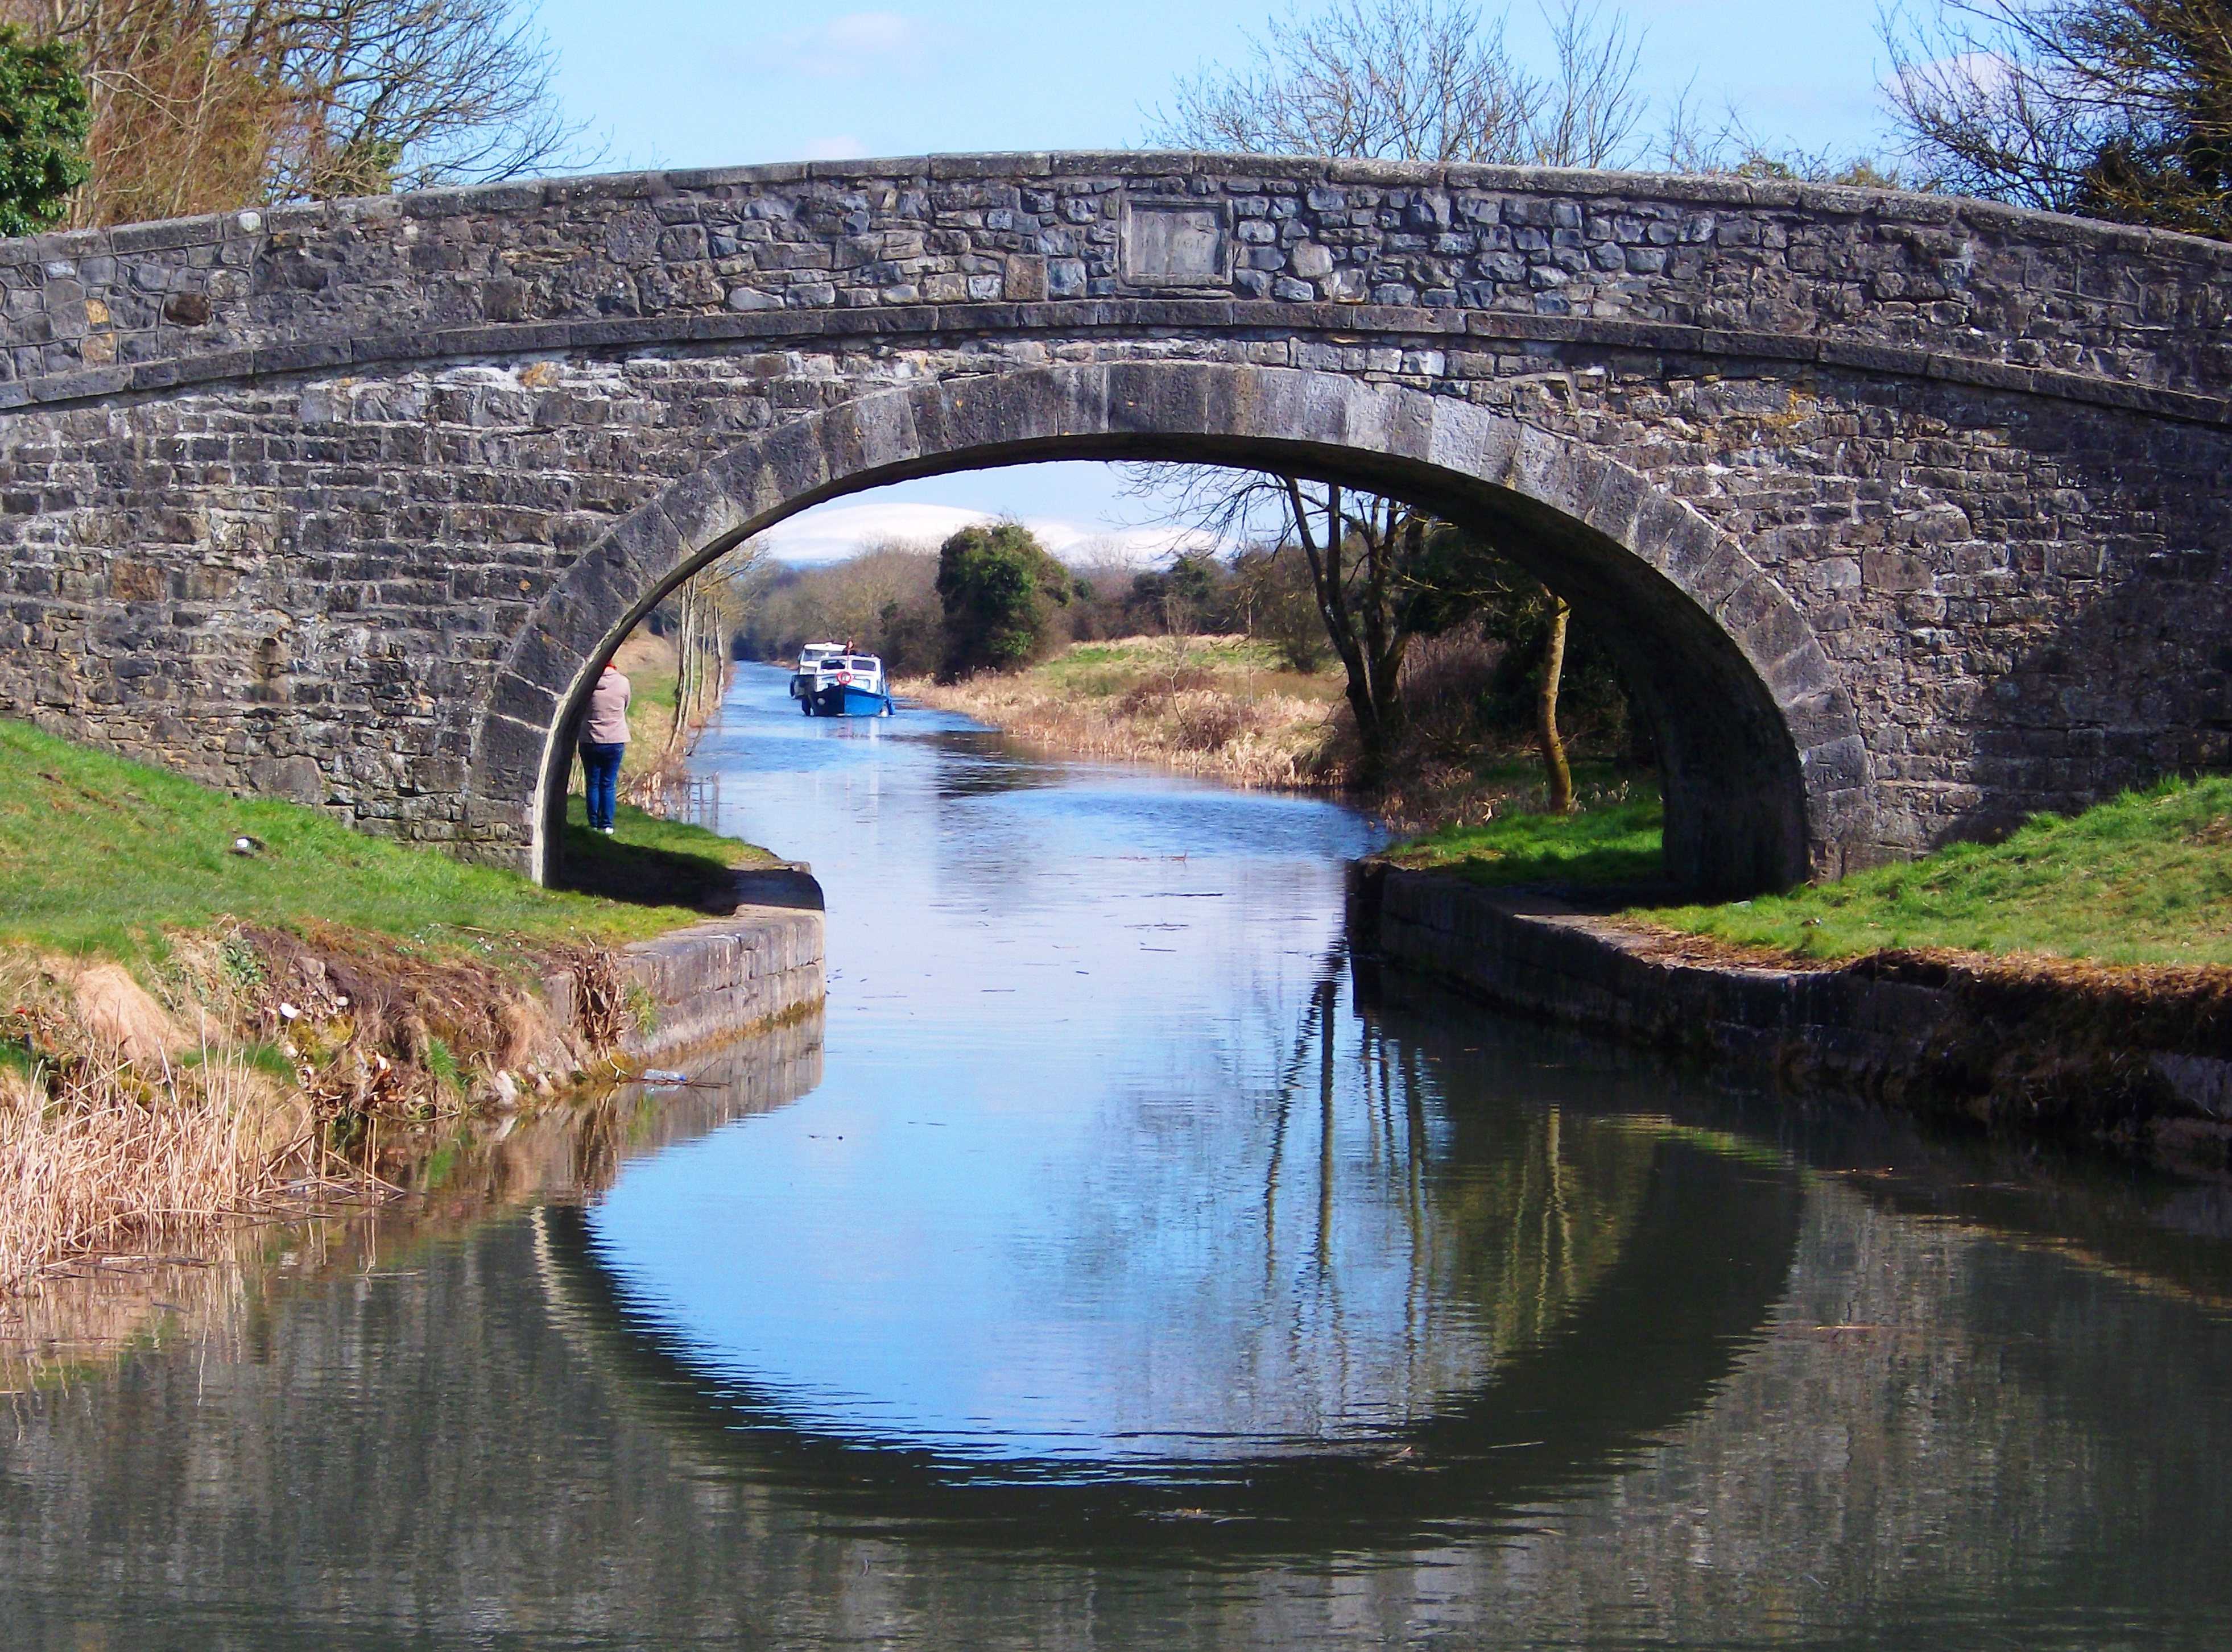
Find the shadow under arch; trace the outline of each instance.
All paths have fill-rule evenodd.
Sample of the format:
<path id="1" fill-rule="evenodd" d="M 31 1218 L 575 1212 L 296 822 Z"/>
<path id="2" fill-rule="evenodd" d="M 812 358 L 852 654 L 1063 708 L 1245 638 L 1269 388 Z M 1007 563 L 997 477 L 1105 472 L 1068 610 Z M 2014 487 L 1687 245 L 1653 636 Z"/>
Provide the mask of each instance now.
<path id="1" fill-rule="evenodd" d="M 1543 1500 L 1612 1472 L 1703 1406 L 1781 1299 L 1797 1246 L 1804 1195 L 1801 1175 L 1790 1166 L 1671 1129 L 1660 1137 L 1649 1191 L 1620 1262 L 1550 1335 L 1499 1364 L 1485 1383 L 1422 1419 L 1352 1445 L 1307 1454 L 1112 1463 L 959 1461 L 904 1441 L 870 1442 L 828 1433 L 786 1413 L 780 1399 L 704 1365 L 685 1337 L 663 1325 L 600 1258 L 584 1208 L 551 1204 L 535 1214 L 536 1254 L 549 1310 L 648 1418 L 686 1448 L 707 1472 L 745 1474 L 774 1493 L 834 1519 L 912 1541 L 1049 1553 L 1073 1547 L 1199 1560 L 1392 1548 L 1510 1526 Z"/>
<path id="2" fill-rule="evenodd" d="M 1567 599 L 1614 655 L 1651 725 L 1661 756 L 1669 877 L 1703 893 L 1742 894 L 1833 875 L 1872 857 L 1871 763 L 1853 708 L 1811 627 L 1789 597 L 1734 541 L 1641 475 L 1586 444 L 1445 397 L 1314 371 L 1191 362 L 1120 362 L 1020 369 L 911 385 L 859 398 L 751 437 L 623 517 L 550 592 L 509 655 L 473 744 L 467 817 L 485 832 L 529 845 L 529 871 L 541 879 L 552 871 L 574 727 L 597 670 L 626 632 L 678 583 L 743 540 L 809 506 L 882 484 L 946 472 L 1052 460 L 1161 460 L 1282 470 L 1398 496 L 1478 531 Z"/>

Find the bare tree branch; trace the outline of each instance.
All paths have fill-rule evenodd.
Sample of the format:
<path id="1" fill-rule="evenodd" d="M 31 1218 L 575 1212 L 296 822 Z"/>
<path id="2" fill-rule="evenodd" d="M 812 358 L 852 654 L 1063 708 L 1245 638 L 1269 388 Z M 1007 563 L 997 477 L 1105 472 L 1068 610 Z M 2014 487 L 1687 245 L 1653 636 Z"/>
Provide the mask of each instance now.
<path id="1" fill-rule="evenodd" d="M 1243 70 L 1209 69 L 1179 84 L 1171 110 L 1155 116 L 1150 139 L 1186 146 L 1262 152 L 1493 163 L 1522 159 L 1541 90 L 1512 64 L 1504 49 L 1501 20 L 1484 25 L 1471 7 L 1443 0 L 1341 0 L 1320 16 L 1306 19 L 1293 9 L 1250 41 L 1250 65 Z"/>
<path id="2" fill-rule="evenodd" d="M 1541 165 L 1594 168 L 1634 165 L 1640 158 L 1636 137 L 1649 113 L 1649 103 L 1635 86 L 1645 37 L 1616 12 L 1607 20 L 1599 8 L 1574 0 L 1565 0 L 1558 12 L 1547 13 L 1557 66 L 1528 133 L 1532 160 Z"/>
<path id="3" fill-rule="evenodd" d="M 1951 189 L 2047 209 L 2232 237 L 2232 8 L 2227 0 L 1945 0 L 1924 19 L 1894 10 L 1880 23 L 1893 62 L 1890 100 L 1911 154 Z"/>
<path id="4" fill-rule="evenodd" d="M 1462 0 L 1340 0 L 1314 18 L 1292 10 L 1251 40 L 1249 65 L 1243 70 L 1208 69 L 1180 83 L 1171 108 L 1152 118 L 1149 140 L 1194 147 L 1375 159 L 1588 166 L 1620 165 L 1641 159 L 1637 136 L 1649 113 L 1649 100 L 1635 87 L 1644 37 L 1620 16 L 1573 0 L 1546 12 L 1556 68 L 1543 78 L 1515 65 L 1506 47 L 1502 18 L 1487 19 Z"/>
<path id="5" fill-rule="evenodd" d="M 78 47 L 94 99 L 93 175 L 74 214 L 80 223 L 115 223 L 265 202 L 483 181 L 577 163 L 580 128 L 563 120 L 551 91 L 555 58 L 516 0 L 0 0 L 0 16 Z"/>

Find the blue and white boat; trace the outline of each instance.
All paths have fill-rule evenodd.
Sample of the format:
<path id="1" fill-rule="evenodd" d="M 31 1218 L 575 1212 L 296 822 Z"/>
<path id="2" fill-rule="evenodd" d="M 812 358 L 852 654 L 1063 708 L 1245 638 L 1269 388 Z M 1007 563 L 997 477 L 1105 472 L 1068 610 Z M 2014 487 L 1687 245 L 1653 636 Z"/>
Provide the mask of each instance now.
<path id="1" fill-rule="evenodd" d="M 815 685 L 817 669 L 823 660 L 848 652 L 841 643 L 816 642 L 804 644 L 788 687 L 792 698 L 805 701 Z"/>
<path id="2" fill-rule="evenodd" d="M 892 709 L 881 659 L 874 655 L 842 654 L 822 658 L 814 667 L 814 677 L 803 699 L 801 709 L 808 715 L 832 716 L 891 716 Z"/>

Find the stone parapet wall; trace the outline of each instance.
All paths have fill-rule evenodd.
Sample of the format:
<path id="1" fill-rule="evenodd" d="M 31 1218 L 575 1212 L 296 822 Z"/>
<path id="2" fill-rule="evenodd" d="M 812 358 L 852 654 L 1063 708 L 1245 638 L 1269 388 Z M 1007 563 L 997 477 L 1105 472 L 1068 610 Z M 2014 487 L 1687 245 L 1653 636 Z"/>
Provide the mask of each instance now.
<path id="1" fill-rule="evenodd" d="M 2080 395 L 2177 415 L 2222 419 L 2231 382 L 2232 250 L 2209 242 L 2067 220 L 1956 198 L 1740 179 L 1125 152 L 813 163 L 510 184 L 255 211 L 29 238 L 0 248 L 0 408 L 243 376 L 470 355 L 723 340 L 779 343 L 828 334 L 834 311 L 840 331 L 1023 333 L 1094 327 L 1270 327 L 1436 337 L 1457 355 L 1521 340 L 1695 351 L 1954 378 L 1986 387 Z"/>

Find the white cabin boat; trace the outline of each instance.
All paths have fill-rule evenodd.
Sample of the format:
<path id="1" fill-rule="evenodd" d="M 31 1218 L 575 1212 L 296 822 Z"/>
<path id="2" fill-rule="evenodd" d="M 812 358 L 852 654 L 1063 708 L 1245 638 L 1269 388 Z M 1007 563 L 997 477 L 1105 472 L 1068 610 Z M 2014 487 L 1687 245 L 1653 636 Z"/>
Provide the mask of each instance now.
<path id="1" fill-rule="evenodd" d="M 818 668 L 822 661 L 834 657 L 844 655 L 847 651 L 842 643 L 807 643 L 801 648 L 789 684 L 789 695 L 795 699 L 804 700 L 816 683 Z"/>

